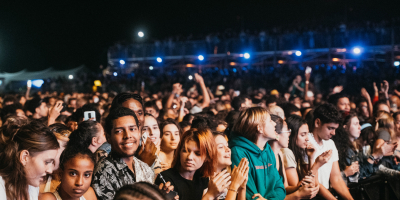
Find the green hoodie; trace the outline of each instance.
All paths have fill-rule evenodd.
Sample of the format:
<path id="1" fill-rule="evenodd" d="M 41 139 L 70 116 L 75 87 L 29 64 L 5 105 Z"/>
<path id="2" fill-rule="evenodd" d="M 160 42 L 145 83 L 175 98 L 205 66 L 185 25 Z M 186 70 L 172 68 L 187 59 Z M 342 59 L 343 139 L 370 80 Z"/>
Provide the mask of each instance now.
<path id="1" fill-rule="evenodd" d="M 229 145 L 232 151 L 231 160 L 232 158 L 232 169 L 235 165 L 238 166 L 240 162 L 243 157 L 247 158 L 249 162 L 249 171 L 248 180 L 246 188 L 246 199 L 252 199 L 253 195 L 258 193 L 266 199 L 271 200 L 281 200 L 285 198 L 286 194 L 285 188 L 281 177 L 278 172 L 276 168 L 276 163 L 275 156 L 269 144 L 267 143 L 263 150 L 262 150 L 252 142 L 245 138 L 241 136 L 239 136 L 233 132 L 229 141 Z"/>

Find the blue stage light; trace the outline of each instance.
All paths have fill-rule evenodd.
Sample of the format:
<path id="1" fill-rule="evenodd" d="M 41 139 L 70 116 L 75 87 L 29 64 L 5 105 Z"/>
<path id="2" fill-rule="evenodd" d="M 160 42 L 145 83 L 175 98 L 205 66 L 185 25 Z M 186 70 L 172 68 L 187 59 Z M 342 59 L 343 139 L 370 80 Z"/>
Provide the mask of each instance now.
<path id="1" fill-rule="evenodd" d="M 353 49 L 353 53 L 357 55 L 359 55 L 361 53 L 361 49 L 358 47 L 354 47 Z"/>
<path id="2" fill-rule="evenodd" d="M 201 62 L 202 61 L 204 60 L 204 56 L 203 55 L 199 55 L 198 58 Z"/>
<path id="3" fill-rule="evenodd" d="M 250 54 L 248 53 L 244 53 L 244 57 L 245 59 L 249 59 L 250 58 Z"/>
<path id="4" fill-rule="evenodd" d="M 113 75 L 116 76 L 119 74 L 116 72 L 114 72 Z"/>
<path id="5" fill-rule="evenodd" d="M 40 88 L 44 82 L 42 79 L 35 79 L 37 80 L 32 80 L 32 85 L 38 88 Z"/>
<path id="6" fill-rule="evenodd" d="M 297 51 L 295 52 L 296 56 L 301 56 L 302 54 L 302 52 L 301 51 Z"/>
<path id="7" fill-rule="evenodd" d="M 156 58 L 158 59 L 156 59 L 158 63 L 161 63 L 162 62 L 162 58 L 158 57 Z"/>
<path id="8" fill-rule="evenodd" d="M 394 64 L 394 66 L 399 67 L 400 63 L 400 61 L 395 61 Z"/>
<path id="9" fill-rule="evenodd" d="M 124 60 L 120 60 L 119 62 L 122 66 L 123 64 L 124 66 L 125 62 Z"/>

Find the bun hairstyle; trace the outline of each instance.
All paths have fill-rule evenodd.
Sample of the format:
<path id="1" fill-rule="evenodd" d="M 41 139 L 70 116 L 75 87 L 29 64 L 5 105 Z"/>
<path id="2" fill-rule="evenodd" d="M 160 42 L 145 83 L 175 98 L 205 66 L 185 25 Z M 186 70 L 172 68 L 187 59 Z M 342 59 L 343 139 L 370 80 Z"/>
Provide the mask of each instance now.
<path id="1" fill-rule="evenodd" d="M 6 193 L 7 199 L 29 200 L 28 189 L 28 184 L 25 172 L 24 167 L 20 161 L 20 155 L 21 151 L 26 150 L 30 153 L 31 156 L 35 156 L 36 154 L 44 151 L 57 149 L 59 148 L 59 144 L 55 136 L 47 127 L 40 123 L 29 123 L 31 124 L 24 125 L 6 140 L 0 142 L 0 175 L 3 179 L 5 183 Z"/>
<path id="2" fill-rule="evenodd" d="M 120 188 L 116 193 L 114 200 L 165 200 L 165 197 L 157 187 L 149 183 L 145 182 L 140 182 L 130 185 L 126 185 Z"/>

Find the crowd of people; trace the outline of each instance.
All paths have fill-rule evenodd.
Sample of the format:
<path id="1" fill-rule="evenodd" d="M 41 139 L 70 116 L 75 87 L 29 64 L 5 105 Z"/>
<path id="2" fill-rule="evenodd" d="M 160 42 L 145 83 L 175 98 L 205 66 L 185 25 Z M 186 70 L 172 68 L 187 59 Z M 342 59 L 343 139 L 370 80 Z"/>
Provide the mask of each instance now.
<path id="1" fill-rule="evenodd" d="M 353 199 L 347 186 L 377 174 L 399 179 L 400 175 L 400 113 L 397 109 L 400 103 L 398 87 L 389 89 L 389 82 L 373 83 L 374 92 L 371 96 L 364 87 L 357 93 L 337 85 L 326 95 L 317 95 L 310 78 L 312 74 L 308 73 L 294 77 L 286 93 L 261 88 L 245 92 L 226 90 L 224 84 L 210 89 L 201 75 L 194 73 L 194 81 L 187 89 L 179 82 L 164 86 L 170 89 L 165 92 L 149 92 L 142 86 L 131 92 L 121 92 L 117 94 L 109 92 L 72 93 L 42 92 L 31 94 L 29 89 L 25 95 L 7 94 L 1 98 L 0 167 L 0 199 L 18 200 L 105 199 L 178 199 L 185 200 L 200 199 L 334 199 L 338 196 L 343 199 Z"/>
<path id="2" fill-rule="evenodd" d="M 168 37 L 164 39 L 149 39 L 145 41 L 138 41 L 133 43 L 120 41 L 113 46 L 109 48 L 109 57 L 114 58 L 137 57 L 145 57 L 183 55 L 195 55 L 201 52 L 207 54 L 214 54 L 230 52 L 240 52 L 244 50 L 261 51 L 325 48 L 332 47 L 345 47 L 351 45 L 365 45 L 369 46 L 378 45 L 390 45 L 392 41 L 392 30 L 399 32 L 400 19 L 395 18 L 390 21 L 385 20 L 379 21 L 352 21 L 344 22 L 343 19 L 331 18 L 329 19 L 324 19 L 322 24 L 320 20 L 311 20 L 301 23 L 267 28 L 259 30 L 255 30 L 243 29 L 239 30 L 230 29 L 197 35 L 190 34 L 186 36 L 180 35 Z M 398 43 L 400 38 L 395 34 L 393 39 Z"/>

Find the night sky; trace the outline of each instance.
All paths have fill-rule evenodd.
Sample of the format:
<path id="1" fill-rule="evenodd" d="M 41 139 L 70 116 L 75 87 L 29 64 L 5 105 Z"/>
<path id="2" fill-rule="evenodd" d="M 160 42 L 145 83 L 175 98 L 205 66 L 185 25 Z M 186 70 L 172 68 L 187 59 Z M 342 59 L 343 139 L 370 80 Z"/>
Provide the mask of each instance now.
<path id="1" fill-rule="evenodd" d="M 230 1 L 221 0 L 207 1 L 155 1 L 151 0 L 109 1 L 61 1 L 57 0 L 48 2 L 30 1 L 24 2 L 20 1 L 0 2 L 0 72 L 15 72 L 25 68 L 32 71 L 44 69 L 50 67 L 58 69 L 70 69 L 83 64 L 92 69 L 98 69 L 100 64 L 106 64 L 106 57 L 107 47 L 118 41 L 124 40 L 130 41 L 137 37 L 138 30 L 143 30 L 148 40 L 181 34 L 185 35 L 224 31 L 227 27 L 236 30 L 244 29 L 257 30 L 281 24 L 288 24 L 308 19 L 334 16 L 347 16 L 347 20 L 376 19 L 389 19 L 400 16 L 398 0 L 389 1 L 383 0 L 378 1 L 324 0 L 286 0 L 274 1 L 266 0 Z"/>

